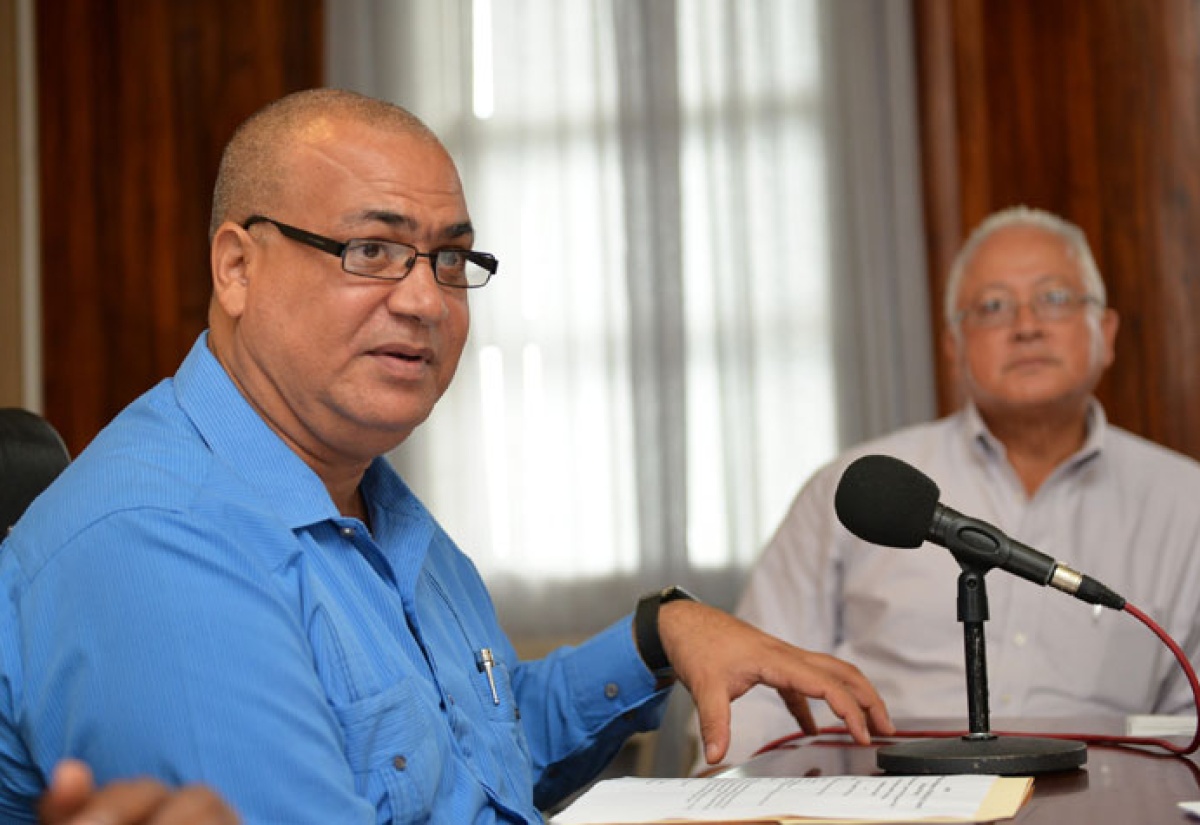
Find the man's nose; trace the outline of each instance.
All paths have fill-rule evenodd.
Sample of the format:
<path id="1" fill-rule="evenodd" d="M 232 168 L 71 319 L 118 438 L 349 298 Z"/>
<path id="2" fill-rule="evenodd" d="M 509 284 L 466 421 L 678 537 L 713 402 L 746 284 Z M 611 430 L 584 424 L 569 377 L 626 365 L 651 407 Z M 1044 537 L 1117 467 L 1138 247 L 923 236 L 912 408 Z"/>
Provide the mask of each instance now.
<path id="1" fill-rule="evenodd" d="M 1034 302 L 1030 300 L 1017 302 L 1013 305 L 1013 315 L 1011 326 L 1014 333 L 1024 335 L 1039 332 L 1043 329 L 1043 321 L 1036 311 Z"/>
<path id="2" fill-rule="evenodd" d="M 415 258 L 413 264 L 404 278 L 392 284 L 388 299 L 388 307 L 394 313 L 413 316 L 427 322 L 439 320 L 447 315 L 448 309 L 446 290 L 435 278 L 432 259 L 427 256 L 422 255 Z"/>

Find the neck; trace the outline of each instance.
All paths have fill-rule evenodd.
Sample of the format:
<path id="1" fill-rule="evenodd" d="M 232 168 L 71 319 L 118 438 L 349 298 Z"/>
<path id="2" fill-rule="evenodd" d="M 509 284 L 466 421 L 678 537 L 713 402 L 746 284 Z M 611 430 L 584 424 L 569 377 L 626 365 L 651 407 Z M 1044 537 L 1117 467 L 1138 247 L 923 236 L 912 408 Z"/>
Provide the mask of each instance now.
<path id="1" fill-rule="evenodd" d="M 368 510 L 360 483 L 363 475 L 359 474 L 355 477 L 346 479 L 344 483 L 338 484 L 325 479 L 326 486 L 337 509 L 344 517 L 357 518 L 370 527 Z"/>
<path id="2" fill-rule="evenodd" d="M 285 403 L 277 403 L 268 406 L 260 402 L 260 398 L 278 398 L 269 382 L 253 369 L 239 367 L 236 349 L 227 343 L 231 333 L 228 321 L 217 318 L 210 328 L 209 347 L 243 397 L 258 414 L 270 429 L 314 471 L 322 481 L 337 509 L 343 516 L 357 518 L 369 525 L 367 508 L 360 490 L 360 484 L 372 459 L 365 457 L 356 457 L 321 439 L 318 433 L 294 415 Z M 247 384 L 247 377 L 260 389 L 254 393 Z"/>
<path id="3" fill-rule="evenodd" d="M 1051 474 L 1082 447 L 1087 438 L 1087 404 L 1069 410 L 1022 412 L 1005 411 L 1001 414 L 980 412 L 990 431 L 1005 447 L 1007 458 L 1021 482 L 1028 497 L 1032 498 Z"/>

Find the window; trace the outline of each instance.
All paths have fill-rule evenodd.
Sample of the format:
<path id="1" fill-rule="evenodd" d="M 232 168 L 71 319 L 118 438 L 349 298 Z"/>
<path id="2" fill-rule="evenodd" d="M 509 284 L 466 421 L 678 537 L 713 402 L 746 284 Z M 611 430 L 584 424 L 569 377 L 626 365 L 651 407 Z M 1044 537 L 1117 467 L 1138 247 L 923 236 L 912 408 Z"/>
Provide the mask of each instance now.
<path id="1" fill-rule="evenodd" d="M 333 67 L 359 63 L 358 82 L 339 83 L 395 100 L 426 120 L 458 160 L 480 247 L 500 257 L 500 274 L 472 297 L 472 334 L 454 383 L 429 420 L 394 456 L 398 468 L 488 580 L 511 633 L 587 631 L 628 611 L 636 594 L 669 581 L 693 585 L 711 600 L 731 606 L 744 569 L 758 553 L 802 482 L 839 447 L 833 344 L 830 177 L 820 39 L 823 3 L 799 0 L 473 0 L 411 0 L 377 6 L 370 20 L 343 15 L 331 29 Z"/>

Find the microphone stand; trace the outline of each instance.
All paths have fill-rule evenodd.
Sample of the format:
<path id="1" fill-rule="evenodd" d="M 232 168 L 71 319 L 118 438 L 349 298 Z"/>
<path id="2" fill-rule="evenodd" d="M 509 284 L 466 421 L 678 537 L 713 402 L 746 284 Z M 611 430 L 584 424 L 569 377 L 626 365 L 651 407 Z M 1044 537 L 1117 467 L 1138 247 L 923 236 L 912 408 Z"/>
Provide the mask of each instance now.
<path id="1" fill-rule="evenodd" d="M 962 572 L 958 579 L 958 619 L 963 625 L 969 722 L 969 733 L 959 738 L 917 740 L 884 747 L 877 752 L 877 766 L 887 772 L 901 774 L 978 774 L 1024 775 L 1080 768 L 1086 761 L 1086 746 L 1083 742 L 1039 737 L 1000 737 L 991 733 L 990 726 L 984 622 L 989 618 L 985 580 L 987 569 L 959 559 Z"/>

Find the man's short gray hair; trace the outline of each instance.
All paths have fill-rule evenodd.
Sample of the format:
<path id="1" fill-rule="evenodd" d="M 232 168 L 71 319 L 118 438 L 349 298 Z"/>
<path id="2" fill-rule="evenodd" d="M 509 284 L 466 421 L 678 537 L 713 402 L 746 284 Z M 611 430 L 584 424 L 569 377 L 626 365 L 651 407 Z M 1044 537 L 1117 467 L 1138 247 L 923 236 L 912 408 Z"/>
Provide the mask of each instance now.
<path id="1" fill-rule="evenodd" d="M 1106 306 L 1106 288 L 1089 246 L 1085 233 L 1076 225 L 1053 213 L 1021 205 L 1007 208 L 992 214 L 976 227 L 956 256 L 946 283 L 944 295 L 944 314 L 947 325 L 954 327 L 957 314 L 958 293 L 966 270 L 978 248 L 986 239 L 999 230 L 1012 226 L 1034 227 L 1053 233 L 1066 241 L 1079 264 L 1086 294 L 1098 299 L 1100 308 Z"/>

